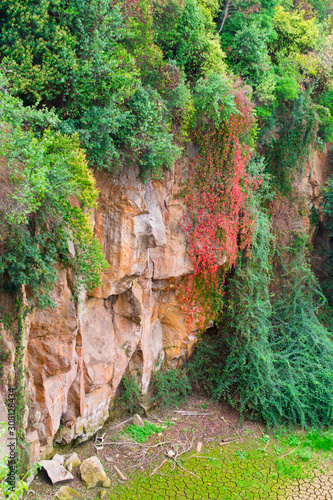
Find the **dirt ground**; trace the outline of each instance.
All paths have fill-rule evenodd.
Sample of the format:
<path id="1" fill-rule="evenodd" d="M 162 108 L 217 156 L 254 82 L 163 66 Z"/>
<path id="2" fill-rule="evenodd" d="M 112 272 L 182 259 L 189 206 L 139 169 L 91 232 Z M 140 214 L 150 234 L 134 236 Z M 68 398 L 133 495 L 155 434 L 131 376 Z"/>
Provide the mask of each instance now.
<path id="1" fill-rule="evenodd" d="M 120 421 L 111 423 L 100 431 L 94 439 L 57 453 L 76 452 L 81 460 L 95 455 L 99 458 L 111 482 L 111 488 L 107 490 L 105 499 L 133 499 L 162 500 L 171 499 L 256 500 L 260 499 L 295 500 L 333 500 L 333 477 L 329 468 L 312 471 L 309 465 L 305 477 L 291 475 L 292 480 L 274 472 L 277 444 L 264 428 L 255 422 L 247 420 L 241 421 L 238 412 L 226 405 L 217 404 L 199 396 L 192 396 L 178 407 L 153 411 L 145 420 L 160 427 L 162 431 L 148 438 L 144 443 L 137 443 L 124 432 L 132 419 L 127 415 Z M 52 486 L 46 474 L 42 469 L 30 485 L 28 500 L 51 500 L 59 489 L 59 484 Z M 100 498 L 101 488 L 87 490 L 78 478 L 78 467 L 72 471 L 75 479 L 69 484 L 87 500 Z M 299 467 L 295 457 L 297 446 L 284 449 L 282 453 L 295 461 L 287 467 Z"/>

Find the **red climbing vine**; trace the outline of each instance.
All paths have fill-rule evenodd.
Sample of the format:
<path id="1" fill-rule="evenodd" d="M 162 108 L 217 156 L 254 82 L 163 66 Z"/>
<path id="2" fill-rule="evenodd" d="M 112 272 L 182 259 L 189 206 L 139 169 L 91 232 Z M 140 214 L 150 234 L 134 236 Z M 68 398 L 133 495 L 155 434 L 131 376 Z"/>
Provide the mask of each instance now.
<path id="1" fill-rule="evenodd" d="M 223 285 L 226 273 L 235 263 L 239 250 L 246 250 L 250 245 L 254 222 L 248 209 L 248 199 L 254 184 L 246 172 L 246 167 L 251 156 L 250 143 L 254 124 L 253 105 L 248 97 L 246 88 L 238 85 L 233 89 L 236 111 L 217 129 L 208 129 L 196 132 L 195 137 L 200 152 L 190 163 L 189 179 L 185 194 L 187 209 L 182 226 L 188 237 L 190 246 L 189 253 L 194 265 L 194 271 L 180 295 L 182 306 L 186 314 L 189 328 L 194 322 L 201 330 L 209 319 L 214 319 L 222 304 Z"/>

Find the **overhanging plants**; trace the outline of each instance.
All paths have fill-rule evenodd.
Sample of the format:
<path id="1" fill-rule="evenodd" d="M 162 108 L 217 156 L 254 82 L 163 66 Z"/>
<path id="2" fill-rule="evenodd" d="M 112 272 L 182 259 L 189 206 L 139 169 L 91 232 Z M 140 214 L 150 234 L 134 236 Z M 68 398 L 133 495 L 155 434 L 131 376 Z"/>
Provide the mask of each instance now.
<path id="1" fill-rule="evenodd" d="M 237 82 L 231 90 L 234 104 L 233 112 L 230 111 L 230 100 L 223 116 L 224 103 L 220 102 L 220 113 L 225 119 L 207 123 L 203 129 L 196 130 L 194 135 L 199 148 L 199 155 L 190 162 L 189 180 L 185 192 L 187 212 L 183 220 L 182 226 L 188 237 L 189 243 L 189 253 L 194 265 L 194 272 L 180 295 L 182 306 L 186 313 L 188 326 L 195 321 L 199 329 L 203 329 L 207 319 L 214 319 L 218 316 L 222 303 L 222 289 L 226 273 L 235 263 L 239 251 L 247 249 L 250 245 L 254 222 L 249 206 L 250 193 L 258 184 L 245 171 L 251 156 L 251 150 L 255 119 L 252 112 L 253 105 L 249 97 L 249 89 Z M 201 103 L 206 101 L 201 97 Z"/>

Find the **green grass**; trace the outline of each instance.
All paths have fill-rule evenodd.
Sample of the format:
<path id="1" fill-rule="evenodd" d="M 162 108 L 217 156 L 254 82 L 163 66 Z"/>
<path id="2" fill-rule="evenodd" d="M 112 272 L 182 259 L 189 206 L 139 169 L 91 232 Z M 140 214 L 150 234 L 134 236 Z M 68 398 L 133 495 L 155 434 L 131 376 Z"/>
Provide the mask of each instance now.
<path id="1" fill-rule="evenodd" d="M 132 424 L 131 424 L 126 428 L 125 433 L 127 434 L 131 437 L 137 442 L 141 443 L 145 442 L 146 439 L 155 433 L 158 433 L 163 431 L 163 429 L 159 427 L 155 424 L 148 423 L 147 421 L 144 422 L 145 426 L 143 427 L 139 427 Z"/>
<path id="2" fill-rule="evenodd" d="M 196 477 L 177 467 L 173 470 L 174 462 L 170 460 L 160 470 L 158 474 L 149 477 L 149 472 L 136 474 L 130 482 L 117 486 L 109 495 L 108 500 L 123 499 L 155 500 L 182 499 L 205 500 L 211 498 L 222 500 L 238 500 L 243 497 L 248 500 L 285 498 L 286 491 L 297 487 L 298 480 L 311 481 L 314 469 L 324 473 L 332 466 L 333 435 L 331 431 L 322 432 L 318 431 L 292 433 L 284 429 L 280 429 L 273 434 L 265 434 L 261 437 L 245 436 L 237 442 L 224 446 L 216 444 L 205 447 L 203 453 L 199 455 L 193 451 L 181 457 L 181 465 L 186 469 L 195 473 Z"/>

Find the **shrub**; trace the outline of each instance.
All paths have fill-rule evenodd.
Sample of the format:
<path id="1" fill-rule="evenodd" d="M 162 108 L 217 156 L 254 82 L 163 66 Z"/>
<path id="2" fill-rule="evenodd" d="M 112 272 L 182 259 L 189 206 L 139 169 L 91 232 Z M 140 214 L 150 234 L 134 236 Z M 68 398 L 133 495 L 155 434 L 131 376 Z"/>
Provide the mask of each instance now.
<path id="1" fill-rule="evenodd" d="M 2 195 L 0 202 L 0 220 L 3 228 L 0 237 L 0 274 L 2 278 L 1 288 L 5 288 L 15 294 L 25 285 L 30 299 L 30 303 L 46 308 L 53 304 L 49 294 L 57 278 L 56 262 L 72 266 L 76 274 L 76 289 L 85 288 L 94 288 L 100 284 L 100 273 L 107 265 L 99 243 L 94 236 L 89 214 L 96 202 L 97 195 L 92 174 L 89 170 L 84 152 L 80 149 L 77 137 L 69 137 L 52 131 L 48 128 L 42 133 L 42 122 L 45 127 L 54 119 L 54 114 L 21 107 L 21 102 L 2 91 L 0 97 L 2 108 L 0 128 L 1 144 L 0 148 L 1 164 L 1 172 L 0 183 Z M 37 114 L 37 119 L 33 128 L 37 129 L 39 137 L 27 128 Z M 69 253 L 69 242 L 72 242 L 74 250 Z M 17 104 L 15 113 L 12 109 Z"/>
<path id="2" fill-rule="evenodd" d="M 187 399 L 188 395 L 191 390 L 191 386 L 187 375 L 182 370 L 172 369 L 168 370 L 155 371 L 152 382 L 153 392 L 153 401 L 155 401 L 162 407 L 166 407 L 177 404 L 183 399 Z"/>
<path id="3" fill-rule="evenodd" d="M 227 121 L 230 117 L 232 113 L 235 113 L 237 108 L 231 90 L 230 84 L 226 77 L 220 74 L 210 73 L 207 77 L 199 79 L 194 88 L 194 103 L 196 112 L 195 116 L 198 124 L 203 123 L 203 127 L 208 123 L 214 128 L 221 126 L 223 121 Z"/>
<path id="4" fill-rule="evenodd" d="M 125 374 L 122 379 L 120 386 L 121 394 L 120 399 L 124 404 L 130 414 L 142 413 L 141 396 L 141 392 L 138 384 L 136 380 L 133 376 L 127 375 Z"/>

